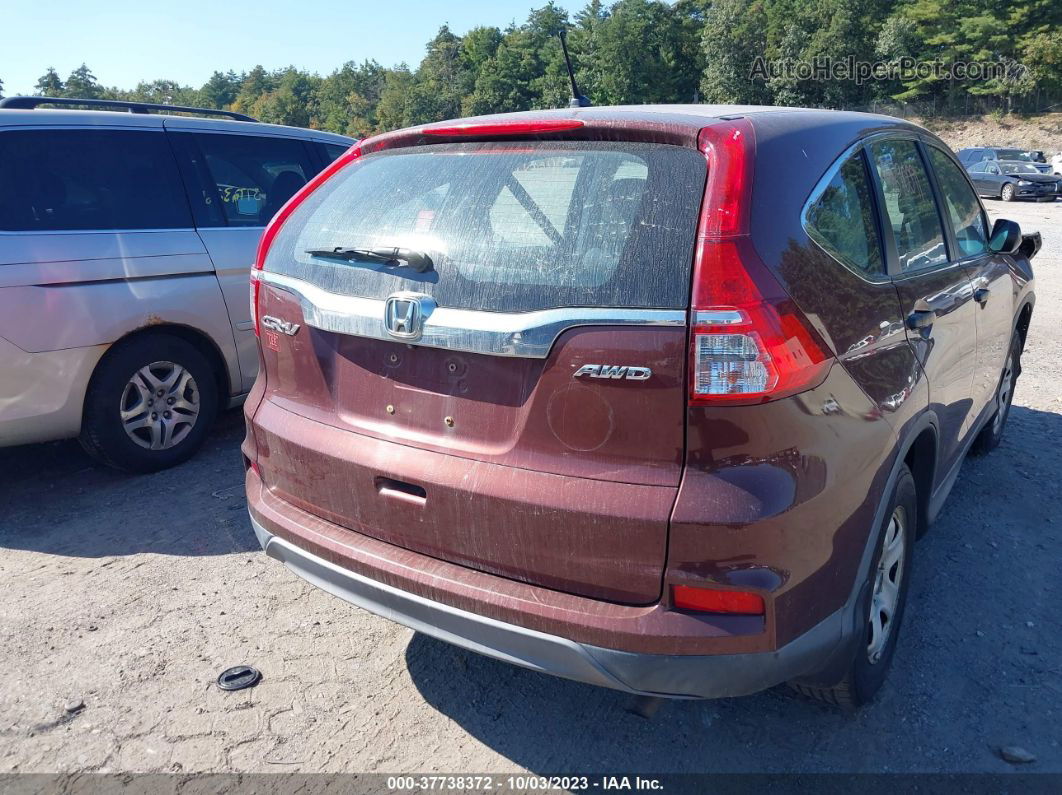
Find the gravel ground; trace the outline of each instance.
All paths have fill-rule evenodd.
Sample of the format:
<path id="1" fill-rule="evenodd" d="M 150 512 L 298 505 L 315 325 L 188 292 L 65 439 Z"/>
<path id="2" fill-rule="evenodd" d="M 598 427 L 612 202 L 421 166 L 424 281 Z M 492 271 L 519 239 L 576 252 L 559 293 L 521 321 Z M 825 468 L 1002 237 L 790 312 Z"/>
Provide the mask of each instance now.
<path id="1" fill-rule="evenodd" d="M 108 771 L 593 772 L 760 771 L 1005 771 L 1013 768 L 998 757 L 999 746 L 1019 745 L 1038 757 L 1025 771 L 1062 771 L 1062 635 L 1059 618 L 1062 511 L 1062 372 L 1058 355 L 1062 334 L 1062 203 L 1005 206 L 993 201 L 991 208 L 1045 233 L 1045 247 L 1037 259 L 1038 303 L 1008 431 L 1001 448 L 986 458 L 968 461 L 941 518 L 917 549 L 908 619 L 892 676 L 877 703 L 857 716 L 843 715 L 780 690 L 738 700 L 665 703 L 651 722 L 627 712 L 623 694 L 547 677 L 466 653 L 345 605 L 297 579 L 259 551 L 245 515 L 239 450 L 243 424 L 237 411 L 223 417 L 202 455 L 175 470 L 139 478 L 95 467 L 74 442 L 0 450 L 0 574 L 4 587 L 0 616 L 0 772 Z M 260 667 L 265 679 L 253 690 L 225 694 L 212 685 L 220 670 L 242 662 Z"/>

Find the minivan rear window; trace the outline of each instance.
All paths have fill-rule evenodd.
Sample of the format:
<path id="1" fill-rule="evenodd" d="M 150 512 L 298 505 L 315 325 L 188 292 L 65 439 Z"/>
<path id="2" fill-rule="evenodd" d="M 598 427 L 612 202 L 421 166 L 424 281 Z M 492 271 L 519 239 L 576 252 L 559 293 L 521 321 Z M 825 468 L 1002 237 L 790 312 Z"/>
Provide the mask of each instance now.
<path id="1" fill-rule="evenodd" d="M 500 311 L 524 311 L 563 306 L 604 306 L 684 309 L 688 302 L 691 260 L 706 169 L 704 156 L 689 148 L 638 143 L 592 142 L 446 144 L 394 150 L 370 155 L 345 168 L 308 198 L 281 229 L 270 250 L 265 269 L 304 279 L 333 292 L 381 299 L 401 289 L 430 294 L 442 306 Z M 359 259 L 337 261 L 306 253 L 337 248 L 373 249 L 388 245 L 428 253 L 435 266 L 426 272 Z"/>

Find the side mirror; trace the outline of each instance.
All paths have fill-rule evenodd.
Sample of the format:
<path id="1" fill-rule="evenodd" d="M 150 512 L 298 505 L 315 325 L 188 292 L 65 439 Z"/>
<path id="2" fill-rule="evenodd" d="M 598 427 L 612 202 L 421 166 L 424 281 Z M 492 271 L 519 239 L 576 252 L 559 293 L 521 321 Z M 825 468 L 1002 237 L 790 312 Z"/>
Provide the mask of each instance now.
<path id="1" fill-rule="evenodd" d="M 1041 248 L 1042 242 L 1041 233 L 1038 231 L 1022 234 L 1022 241 L 1019 247 L 1019 251 L 1031 260 Z"/>
<path id="2" fill-rule="evenodd" d="M 1004 254 L 1014 254 L 1018 252 L 1022 242 L 1022 235 L 1020 227 L 1017 223 L 1006 219 L 998 219 L 993 227 L 989 242 L 990 249 L 994 252 Z"/>

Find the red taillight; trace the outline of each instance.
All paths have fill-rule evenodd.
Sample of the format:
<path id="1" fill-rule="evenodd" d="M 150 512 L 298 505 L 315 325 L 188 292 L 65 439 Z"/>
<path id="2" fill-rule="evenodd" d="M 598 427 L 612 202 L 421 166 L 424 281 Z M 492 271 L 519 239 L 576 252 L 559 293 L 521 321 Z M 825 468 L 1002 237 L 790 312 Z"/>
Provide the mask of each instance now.
<path id="1" fill-rule="evenodd" d="M 749 615 L 765 615 L 765 604 L 761 595 L 752 592 L 701 588 L 683 585 L 673 585 L 672 590 L 672 605 L 678 609 L 702 612 Z"/>
<path id="2" fill-rule="evenodd" d="M 830 359 L 823 344 L 756 253 L 748 233 L 755 149 L 754 131 L 748 119 L 735 119 L 703 128 L 698 142 L 708 161 L 708 177 L 701 212 L 694 263 L 691 305 L 690 404 L 756 403 L 788 396 L 819 384 L 829 369 Z"/>
<path id="3" fill-rule="evenodd" d="M 260 336 L 258 305 L 260 286 L 260 278 L 257 272 L 262 272 L 269 249 L 281 226 L 302 202 L 333 175 L 362 155 L 362 145 L 358 142 L 309 181 L 284 204 L 268 223 L 259 241 L 255 262 L 252 270 L 250 286 L 251 293 L 250 297 L 252 316 L 256 336 Z"/>
<path id="4" fill-rule="evenodd" d="M 251 319 L 253 323 L 254 332 L 256 337 L 260 337 L 259 314 L 258 310 L 260 289 L 261 283 L 260 279 L 261 269 L 257 262 L 250 272 L 250 301 Z"/>
<path id="5" fill-rule="evenodd" d="M 472 122 L 463 124 L 427 127 L 420 132 L 429 135 L 456 137 L 482 137 L 516 135 L 529 135 L 564 131 L 584 127 L 584 121 L 577 119 L 556 119 L 549 120 L 506 122 Z"/>

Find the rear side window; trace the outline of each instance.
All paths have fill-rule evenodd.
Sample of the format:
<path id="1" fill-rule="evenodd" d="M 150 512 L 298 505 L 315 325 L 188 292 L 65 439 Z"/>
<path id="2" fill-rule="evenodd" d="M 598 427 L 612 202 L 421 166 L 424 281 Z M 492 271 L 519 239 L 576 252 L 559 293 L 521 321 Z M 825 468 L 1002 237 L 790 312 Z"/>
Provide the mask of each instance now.
<path id="1" fill-rule="evenodd" d="M 329 163 L 335 160 L 347 151 L 349 147 L 341 145 L 326 143 L 320 144 L 324 151 L 326 160 Z"/>
<path id="2" fill-rule="evenodd" d="M 810 205 L 805 218 L 808 235 L 827 251 L 856 272 L 869 277 L 883 276 L 885 272 L 869 179 L 862 154 L 858 153 L 844 162 Z"/>
<path id="3" fill-rule="evenodd" d="M 945 153 L 930 145 L 926 150 L 937 177 L 940 190 L 946 206 L 948 219 L 952 226 L 961 256 L 972 256 L 985 253 L 988 249 L 988 239 L 987 226 L 980 203 L 970 187 L 969 183 L 959 168 Z"/>
<path id="4" fill-rule="evenodd" d="M 523 311 L 562 306 L 598 306 L 683 308 L 687 306 L 693 245 L 706 172 L 704 157 L 695 151 L 671 146 L 630 143 L 472 143 L 426 146 L 379 153 L 354 162 L 315 192 L 282 228 L 270 251 L 266 268 L 302 278 L 332 291 L 379 299 L 401 289 L 431 294 L 441 306 L 501 311 Z M 410 248 L 427 253 L 436 265 L 426 273 L 365 261 L 339 262 L 309 255 L 307 250 L 386 247 Z"/>
<path id="5" fill-rule="evenodd" d="M 915 143 L 909 140 L 887 140 L 870 144 L 869 151 L 880 181 L 887 218 L 894 238 L 901 272 L 938 266 L 948 261 L 940 219 L 928 176 Z"/>
<path id="6" fill-rule="evenodd" d="M 207 173 L 201 175 L 216 194 L 206 197 L 208 204 L 218 203 L 224 222 L 230 226 L 264 226 L 288 199 L 303 186 L 316 171 L 310 162 L 302 141 L 287 138 L 222 134 L 195 134 L 195 139 L 202 157 L 198 166 Z"/>
<path id="7" fill-rule="evenodd" d="M 192 228 L 189 209 L 172 153 L 162 132 L 114 130 L 41 129 L 0 132 L 0 229 L 8 231 L 120 230 Z"/>

